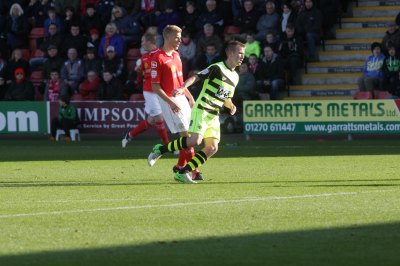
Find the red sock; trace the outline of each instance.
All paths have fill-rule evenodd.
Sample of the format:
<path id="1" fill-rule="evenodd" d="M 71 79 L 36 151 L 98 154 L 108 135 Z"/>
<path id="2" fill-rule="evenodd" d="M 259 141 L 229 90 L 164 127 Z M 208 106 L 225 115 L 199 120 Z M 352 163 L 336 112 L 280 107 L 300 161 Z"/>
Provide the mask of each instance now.
<path id="1" fill-rule="evenodd" d="M 179 153 L 178 161 L 177 166 L 178 166 L 183 168 L 186 164 L 187 160 L 186 162 L 186 155 L 184 150 L 180 150 Z"/>
<path id="2" fill-rule="evenodd" d="M 185 158 L 187 162 L 189 162 L 195 154 L 194 149 L 193 147 L 187 147 L 189 148 L 185 148 L 183 151 L 185 152 Z"/>
<path id="3" fill-rule="evenodd" d="M 164 144 L 168 144 L 169 142 L 169 140 L 167 132 L 165 127 L 164 122 L 159 122 L 154 125 L 156 130 L 159 135 L 161 139 Z"/>
<path id="4" fill-rule="evenodd" d="M 142 120 L 135 129 L 134 129 L 129 132 L 129 136 L 132 138 L 133 138 L 137 135 L 145 131 L 149 128 L 149 124 L 147 120 Z"/>

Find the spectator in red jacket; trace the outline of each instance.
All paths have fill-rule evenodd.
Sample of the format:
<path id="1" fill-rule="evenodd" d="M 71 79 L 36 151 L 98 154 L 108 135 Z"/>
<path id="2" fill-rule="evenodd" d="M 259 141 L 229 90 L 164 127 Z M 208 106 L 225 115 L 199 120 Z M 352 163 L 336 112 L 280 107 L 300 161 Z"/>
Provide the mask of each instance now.
<path id="1" fill-rule="evenodd" d="M 100 85 L 100 79 L 95 71 L 91 70 L 87 72 L 87 77 L 82 83 L 80 89 L 80 93 L 82 97 L 84 100 L 95 101 L 97 96 L 97 92 Z"/>

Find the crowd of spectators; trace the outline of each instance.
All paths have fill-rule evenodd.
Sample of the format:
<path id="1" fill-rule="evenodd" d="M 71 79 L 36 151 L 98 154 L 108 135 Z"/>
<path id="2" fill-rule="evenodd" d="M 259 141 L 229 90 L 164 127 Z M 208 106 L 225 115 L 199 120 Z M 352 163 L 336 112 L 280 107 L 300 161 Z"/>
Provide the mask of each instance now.
<path id="1" fill-rule="evenodd" d="M 0 100 L 33 100 L 38 90 L 46 100 L 54 100 L 57 93 L 80 94 L 84 100 L 127 100 L 132 92 L 141 92 L 140 79 L 134 78 L 137 74 L 127 61 L 127 51 L 132 48 L 139 49 L 141 36 L 151 30 L 158 36 L 158 45 L 162 44 L 161 32 L 165 25 L 174 24 L 183 28 L 182 41 L 179 51 L 183 62 L 185 78 L 194 71 L 222 59 L 224 42 L 231 38 L 242 40 L 246 45 L 246 66 L 240 69 L 241 76 L 247 80 L 239 82 L 238 91 L 244 92 L 251 90 L 247 95 L 241 93 L 241 98 L 256 98 L 265 93 L 269 93 L 271 99 L 277 99 L 279 91 L 283 90 L 286 83 L 296 84 L 295 73 L 302 66 L 305 60 L 314 61 L 318 60 L 317 46 L 323 34 L 331 38 L 331 30 L 345 1 L 331 0 L 226 0 L 222 1 L 210 0 L 136 0 L 1 0 L 0 5 Z M 24 74 L 23 80 L 29 83 L 30 74 L 34 71 L 43 71 L 43 83 L 36 89 L 27 85 L 25 90 L 34 90 L 28 93 L 12 94 L 9 89 L 22 82 L 17 77 L 17 69 Z M 22 54 L 28 49 L 28 54 L 33 53 L 29 38 L 30 31 L 34 28 L 44 28 L 45 36 L 36 40 L 36 48 L 42 51 L 46 56 L 30 58 Z M 228 36 L 225 32 L 227 26 L 234 26 L 239 30 Z"/>

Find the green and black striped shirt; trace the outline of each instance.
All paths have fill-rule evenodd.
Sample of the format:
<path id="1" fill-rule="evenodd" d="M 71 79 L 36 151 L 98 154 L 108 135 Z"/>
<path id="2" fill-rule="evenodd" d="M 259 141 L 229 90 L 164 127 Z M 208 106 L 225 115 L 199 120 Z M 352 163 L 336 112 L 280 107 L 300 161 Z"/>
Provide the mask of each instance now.
<path id="1" fill-rule="evenodd" d="M 228 68 L 224 62 L 218 62 L 199 72 L 197 75 L 203 83 L 202 89 L 199 95 L 193 108 L 197 108 L 205 111 L 211 114 L 218 115 L 220 110 L 223 106 L 226 99 L 233 97 L 236 85 L 237 85 L 239 80 L 239 76 L 237 72 Z"/>

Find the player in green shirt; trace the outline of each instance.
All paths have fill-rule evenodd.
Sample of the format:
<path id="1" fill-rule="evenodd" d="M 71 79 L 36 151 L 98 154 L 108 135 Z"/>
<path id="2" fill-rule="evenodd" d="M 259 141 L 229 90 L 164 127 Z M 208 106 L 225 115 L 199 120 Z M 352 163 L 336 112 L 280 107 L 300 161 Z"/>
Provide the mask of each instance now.
<path id="1" fill-rule="evenodd" d="M 231 99 L 234 95 L 234 91 L 239 79 L 238 73 L 234 69 L 241 64 L 244 58 L 245 46 L 243 43 L 236 41 L 230 41 L 227 46 L 226 50 L 227 60 L 213 64 L 186 80 L 182 86 L 174 91 L 175 95 L 183 94 L 184 90 L 199 80 L 203 82 L 202 89 L 192 109 L 189 133 L 190 137 L 182 137 L 164 145 L 158 144 L 153 147 L 153 150 L 148 157 L 148 162 L 149 166 L 153 166 L 158 159 L 166 152 L 172 152 L 194 146 L 199 146 L 204 140 L 204 148 L 198 151 L 195 155 L 175 176 L 175 180 L 185 183 L 197 183 L 191 179 L 190 172 L 205 163 L 205 161 L 217 152 L 220 139 L 220 131 L 219 114 L 220 110 L 223 106 L 229 109 L 231 115 L 235 114 L 236 108 Z"/>

